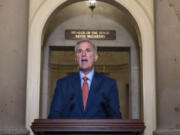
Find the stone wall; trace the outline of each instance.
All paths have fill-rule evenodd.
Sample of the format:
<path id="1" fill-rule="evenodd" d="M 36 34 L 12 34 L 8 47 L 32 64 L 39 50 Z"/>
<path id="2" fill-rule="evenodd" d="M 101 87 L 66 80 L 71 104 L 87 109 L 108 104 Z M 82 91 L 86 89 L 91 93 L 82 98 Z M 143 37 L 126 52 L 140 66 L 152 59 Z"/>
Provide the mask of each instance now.
<path id="1" fill-rule="evenodd" d="M 156 44 L 157 66 L 157 95 L 158 117 L 158 130 L 155 132 L 159 135 L 179 135 L 180 133 L 180 52 L 179 54 L 180 48 L 180 21 L 178 15 L 178 11 L 179 13 L 178 6 L 180 10 L 180 1 L 178 0 L 157 0 L 156 3 Z"/>
<path id="2" fill-rule="evenodd" d="M 25 101 L 26 95 L 25 97 L 26 89 L 26 73 L 27 39 L 27 34 L 28 12 L 28 0 L 0 0 L 0 134 L 24 134 L 28 132 L 25 129 Z"/>

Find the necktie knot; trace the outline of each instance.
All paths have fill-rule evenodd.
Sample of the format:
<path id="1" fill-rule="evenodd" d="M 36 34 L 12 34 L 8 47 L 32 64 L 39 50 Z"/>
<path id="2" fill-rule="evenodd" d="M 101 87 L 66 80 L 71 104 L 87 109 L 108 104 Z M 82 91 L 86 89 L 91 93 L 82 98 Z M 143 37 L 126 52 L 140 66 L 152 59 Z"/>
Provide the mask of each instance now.
<path id="1" fill-rule="evenodd" d="M 83 80 L 86 81 L 89 79 L 85 76 L 84 78 L 83 76 Z"/>

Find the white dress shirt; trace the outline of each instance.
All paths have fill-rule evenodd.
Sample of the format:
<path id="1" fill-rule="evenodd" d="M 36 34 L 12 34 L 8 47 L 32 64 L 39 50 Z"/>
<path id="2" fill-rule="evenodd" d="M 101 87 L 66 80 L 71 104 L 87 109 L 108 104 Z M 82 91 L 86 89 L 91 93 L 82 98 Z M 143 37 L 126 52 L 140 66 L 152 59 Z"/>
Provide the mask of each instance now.
<path id="1" fill-rule="evenodd" d="M 86 75 L 82 72 L 80 71 L 81 87 L 82 89 L 84 81 L 83 79 L 85 76 L 89 79 L 87 80 L 89 91 L 90 89 L 91 84 L 93 77 L 95 71 L 94 70 L 94 69 Z"/>

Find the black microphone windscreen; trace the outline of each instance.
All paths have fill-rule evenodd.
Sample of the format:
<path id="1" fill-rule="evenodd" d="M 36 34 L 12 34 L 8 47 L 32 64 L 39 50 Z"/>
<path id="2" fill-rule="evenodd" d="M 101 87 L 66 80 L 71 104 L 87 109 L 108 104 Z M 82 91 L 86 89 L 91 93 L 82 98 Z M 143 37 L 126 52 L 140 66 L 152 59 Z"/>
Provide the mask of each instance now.
<path id="1" fill-rule="evenodd" d="M 73 100 L 75 96 L 75 94 L 73 92 L 71 96 L 70 95 L 70 100 Z"/>
<path id="2" fill-rule="evenodd" d="M 102 97 L 106 100 L 107 100 L 107 97 L 105 93 L 103 91 L 102 93 Z"/>
<path id="3" fill-rule="evenodd" d="M 75 104 L 73 103 L 70 107 L 70 108 L 71 113 L 74 108 Z"/>

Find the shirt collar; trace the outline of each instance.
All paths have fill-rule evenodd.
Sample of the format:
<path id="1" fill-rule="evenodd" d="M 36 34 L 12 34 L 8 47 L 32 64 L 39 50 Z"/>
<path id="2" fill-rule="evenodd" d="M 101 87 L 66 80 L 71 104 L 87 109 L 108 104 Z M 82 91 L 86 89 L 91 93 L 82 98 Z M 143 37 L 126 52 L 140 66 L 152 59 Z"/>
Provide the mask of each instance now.
<path id="1" fill-rule="evenodd" d="M 86 75 L 81 71 L 80 72 L 80 77 L 82 80 L 85 75 L 88 79 L 89 80 L 91 81 L 93 77 L 94 73 L 94 69 Z"/>

